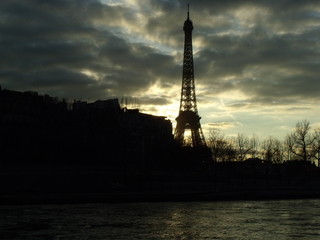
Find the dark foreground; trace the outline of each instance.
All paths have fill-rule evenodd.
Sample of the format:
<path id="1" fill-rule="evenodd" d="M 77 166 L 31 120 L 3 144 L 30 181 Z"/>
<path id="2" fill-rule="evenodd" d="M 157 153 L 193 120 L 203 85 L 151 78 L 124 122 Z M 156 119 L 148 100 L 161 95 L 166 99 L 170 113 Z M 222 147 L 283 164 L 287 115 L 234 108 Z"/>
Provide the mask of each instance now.
<path id="1" fill-rule="evenodd" d="M 156 192 L 132 192 L 110 193 L 55 193 L 47 194 L 49 193 L 31 194 L 8 194 L 0 196 L 0 204 L 4 205 L 13 204 L 62 204 L 85 203 L 114 203 L 137 202 L 156 202 L 205 201 L 226 201 L 249 200 L 268 200 L 301 199 L 320 199 L 320 192 L 317 190 L 309 190 L 292 188 L 290 189 L 281 189 L 259 190 L 244 190 L 220 192 L 192 192 L 178 193 Z"/>
<path id="2" fill-rule="evenodd" d="M 54 203 L 87 203 L 110 202 L 146 202 L 169 201 L 208 201 L 231 200 L 254 200 L 287 199 L 320 198 L 320 179 L 319 168 L 313 167 L 304 169 L 300 167 L 283 168 L 252 166 L 241 166 L 226 164 L 220 164 L 211 169 L 203 169 L 165 170 L 143 173 L 126 172 L 98 165 L 94 166 L 57 165 L 33 166 L 1 166 L 0 175 L 0 204 L 31 204 Z"/>

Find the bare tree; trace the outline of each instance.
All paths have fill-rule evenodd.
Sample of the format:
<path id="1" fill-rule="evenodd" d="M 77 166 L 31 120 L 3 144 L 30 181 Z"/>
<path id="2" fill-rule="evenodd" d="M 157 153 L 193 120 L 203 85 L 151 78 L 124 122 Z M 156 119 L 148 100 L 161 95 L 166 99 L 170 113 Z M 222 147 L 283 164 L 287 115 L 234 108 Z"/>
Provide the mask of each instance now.
<path id="1" fill-rule="evenodd" d="M 240 162 L 244 161 L 247 157 L 247 156 L 251 150 L 250 141 L 248 137 L 243 134 L 238 133 L 237 137 L 235 138 L 234 139 L 235 146 L 237 153 L 237 157 Z"/>
<path id="2" fill-rule="evenodd" d="M 233 143 L 230 139 L 227 141 L 228 143 L 225 148 L 225 156 L 224 161 L 233 161 L 237 158 L 236 157 L 237 152 Z"/>
<path id="3" fill-rule="evenodd" d="M 219 157 L 221 153 L 222 147 L 224 144 L 224 137 L 220 130 L 219 130 L 214 129 L 210 130 L 209 135 L 208 144 L 210 148 L 212 153 L 212 157 L 215 162 L 219 161 Z"/>
<path id="4" fill-rule="evenodd" d="M 259 140 L 258 135 L 257 137 L 254 133 L 250 139 L 249 138 L 249 142 L 250 148 L 249 153 L 251 156 L 251 158 L 256 158 L 259 152 Z"/>
<path id="5" fill-rule="evenodd" d="M 294 132 L 290 134 L 287 138 L 289 142 L 288 146 L 290 150 L 297 159 L 305 161 L 309 161 L 313 158 L 312 146 L 314 142 L 314 137 L 310 135 L 310 128 L 311 130 L 310 124 L 308 121 L 304 120 L 297 123 Z"/>
<path id="6" fill-rule="evenodd" d="M 208 144 L 211 150 L 214 161 L 229 161 L 233 160 L 235 156 L 235 152 L 234 148 L 232 144 L 223 134 L 220 130 L 211 130 L 209 135 Z"/>
<path id="7" fill-rule="evenodd" d="M 273 145 L 273 138 L 269 137 L 269 138 L 263 141 L 262 144 L 262 152 L 264 160 L 269 161 L 267 162 L 272 162 L 273 155 L 272 151 Z"/>
<path id="8" fill-rule="evenodd" d="M 269 137 L 269 138 L 263 141 L 262 146 L 263 155 L 265 160 L 271 162 L 276 163 L 280 163 L 283 161 L 284 157 L 284 149 L 283 145 L 280 140 L 276 139 L 278 138 Z"/>
<path id="9" fill-rule="evenodd" d="M 320 160 L 320 128 L 316 128 L 314 131 L 313 136 L 313 140 L 314 140 L 312 144 L 312 150 L 313 156 L 318 163 L 318 167 L 319 166 Z"/>
<path id="10" fill-rule="evenodd" d="M 275 138 L 274 140 L 273 149 L 273 162 L 275 163 L 279 163 L 283 162 L 284 158 L 284 147 L 281 141 Z"/>
<path id="11" fill-rule="evenodd" d="M 292 160 L 293 156 L 291 155 L 293 155 L 292 151 L 293 145 L 293 139 L 292 134 L 288 134 L 285 138 L 284 142 L 283 146 L 284 144 L 284 158 L 287 160 Z"/>

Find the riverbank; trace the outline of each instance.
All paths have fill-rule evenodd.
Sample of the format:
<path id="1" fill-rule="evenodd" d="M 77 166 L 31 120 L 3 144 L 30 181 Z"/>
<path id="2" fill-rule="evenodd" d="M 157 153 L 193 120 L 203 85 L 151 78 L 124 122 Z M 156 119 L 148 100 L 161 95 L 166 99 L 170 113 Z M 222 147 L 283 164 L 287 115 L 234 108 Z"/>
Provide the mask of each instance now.
<path id="1" fill-rule="evenodd" d="M 89 203 L 106 202 L 104 203 L 141 202 L 182 201 L 211 201 L 289 199 L 320 198 L 320 178 L 318 168 L 311 168 L 312 171 L 298 171 L 290 169 L 279 169 L 264 171 L 264 169 L 246 168 L 239 166 L 230 166 L 218 165 L 212 169 L 201 169 L 154 171 L 142 174 L 138 172 L 124 172 L 118 169 L 112 169 L 108 166 L 99 165 L 95 166 L 91 165 L 82 166 L 76 165 L 64 165 L 38 166 L 24 166 L 19 168 L 14 166 L 1 166 L 0 171 L 0 204 L 14 204 Z"/>
<path id="2" fill-rule="evenodd" d="M 291 187 L 292 188 L 254 189 L 242 189 L 229 191 L 228 189 L 221 191 L 209 191 L 205 192 L 195 191 L 191 192 L 185 191 L 179 191 L 175 192 L 169 191 L 128 191 L 108 193 L 104 192 L 70 193 L 43 193 L 13 194 L 2 194 L 0 197 L 0 204 L 4 205 L 17 204 L 63 204 L 86 203 L 115 203 L 138 202 L 155 202 L 180 201 L 184 202 L 193 201 L 228 201 L 251 200 L 270 200 L 293 199 L 320 199 L 320 192 L 319 188 L 315 188 Z"/>

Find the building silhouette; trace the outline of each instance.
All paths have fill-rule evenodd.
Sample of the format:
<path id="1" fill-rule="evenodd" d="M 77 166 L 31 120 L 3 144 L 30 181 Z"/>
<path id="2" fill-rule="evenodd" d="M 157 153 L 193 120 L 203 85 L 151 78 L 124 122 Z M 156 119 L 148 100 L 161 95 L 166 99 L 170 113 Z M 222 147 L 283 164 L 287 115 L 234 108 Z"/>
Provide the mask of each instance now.
<path id="1" fill-rule="evenodd" d="M 184 145 L 188 142 L 185 138 L 185 131 L 190 128 L 191 131 L 191 143 L 192 147 L 197 148 L 206 147 L 206 143 L 205 140 L 200 123 L 201 118 L 198 113 L 197 105 L 195 88 L 194 71 L 193 59 L 192 40 L 192 36 L 193 24 L 189 17 L 189 4 L 188 6 L 187 20 L 185 20 L 183 29 L 185 33 L 184 50 L 183 67 L 182 80 L 181 95 L 179 113 L 178 117 L 176 118 L 177 124 L 174 135 L 175 140 L 181 145 Z"/>
<path id="2" fill-rule="evenodd" d="M 127 169 L 132 172 L 147 171 L 150 166 L 150 161 L 155 166 L 160 164 L 166 157 L 173 139 L 171 121 L 163 117 L 141 113 L 138 109 L 125 109 L 121 108 L 117 99 L 100 100 L 93 102 L 76 101 L 72 103 L 46 95 L 42 96 L 35 92 L 23 92 L 0 89 L 0 163 L 9 164 L 13 163 L 32 164 L 54 164 L 58 163 L 67 164 L 102 164 L 120 169 Z"/>

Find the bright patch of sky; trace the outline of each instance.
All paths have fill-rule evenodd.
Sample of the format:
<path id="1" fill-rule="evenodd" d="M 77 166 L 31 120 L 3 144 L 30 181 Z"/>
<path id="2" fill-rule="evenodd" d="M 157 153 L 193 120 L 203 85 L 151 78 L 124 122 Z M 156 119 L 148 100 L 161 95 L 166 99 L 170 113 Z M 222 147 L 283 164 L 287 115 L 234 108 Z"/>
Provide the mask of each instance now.
<path id="1" fill-rule="evenodd" d="M 106 4 L 112 6 L 122 5 L 127 2 L 124 0 L 99 0 L 102 2 L 100 3 Z"/>

